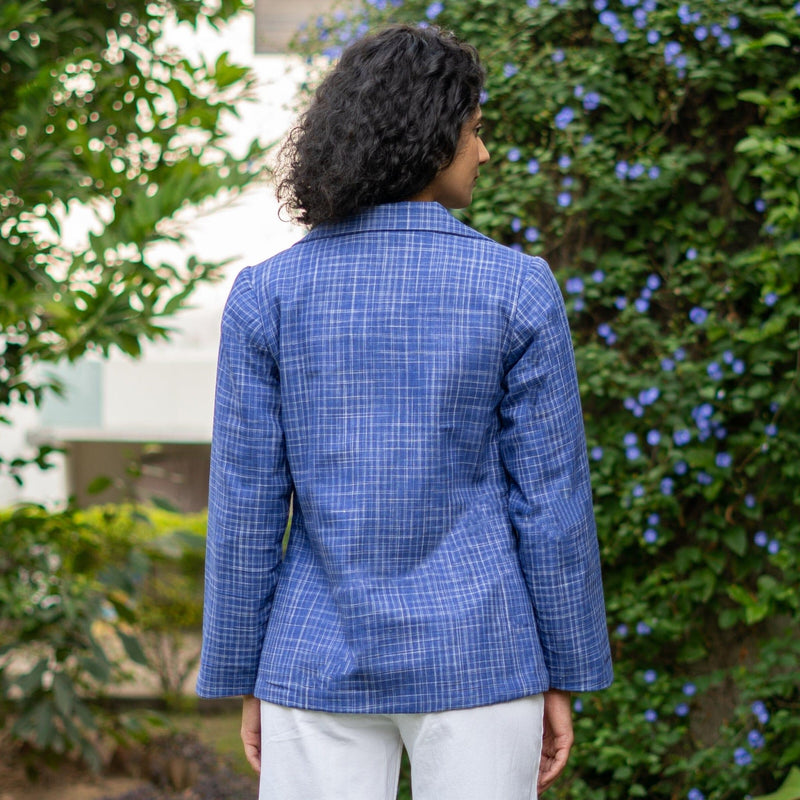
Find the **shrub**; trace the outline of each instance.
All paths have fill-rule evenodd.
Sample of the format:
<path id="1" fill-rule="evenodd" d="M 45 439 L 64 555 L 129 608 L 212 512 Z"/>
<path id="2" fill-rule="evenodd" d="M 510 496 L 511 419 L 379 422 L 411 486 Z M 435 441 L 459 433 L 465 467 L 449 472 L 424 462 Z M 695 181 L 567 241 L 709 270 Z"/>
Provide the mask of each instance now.
<path id="1" fill-rule="evenodd" d="M 178 697 L 193 655 L 183 635 L 186 629 L 199 628 L 202 605 L 202 558 L 204 515 L 185 516 L 124 506 L 52 513 L 36 506 L 23 506 L 0 514 L 0 709 L 10 721 L 11 738 L 44 755 L 79 757 L 95 768 L 101 767 L 104 738 L 125 738 L 124 717 L 112 717 L 99 702 L 114 683 L 126 677 L 125 663 L 148 664 L 158 674 L 166 700 Z"/>
<path id="2" fill-rule="evenodd" d="M 571 319 L 583 396 L 616 672 L 616 684 L 605 693 L 575 699 L 579 748 L 569 775 L 557 786 L 558 797 L 603 800 L 633 797 L 726 799 L 774 789 L 800 757 L 800 692 L 797 687 L 800 517 L 800 404 L 798 378 L 800 303 L 800 5 L 792 0 L 770 2 L 691 0 L 370 0 L 358 11 L 342 11 L 313 21 L 295 41 L 301 54 L 334 58 L 351 39 L 386 21 L 420 22 L 450 28 L 479 49 L 489 72 L 483 107 L 490 161 L 464 221 L 512 247 L 546 257 L 562 283 Z"/>

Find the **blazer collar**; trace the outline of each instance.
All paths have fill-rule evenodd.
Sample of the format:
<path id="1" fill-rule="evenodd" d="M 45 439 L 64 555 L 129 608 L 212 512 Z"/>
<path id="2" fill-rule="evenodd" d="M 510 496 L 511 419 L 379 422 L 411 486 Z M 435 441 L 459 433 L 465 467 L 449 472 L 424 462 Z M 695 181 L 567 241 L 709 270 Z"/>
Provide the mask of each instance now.
<path id="1" fill-rule="evenodd" d="M 469 237 L 484 238 L 483 236 L 454 218 L 443 206 L 436 202 L 405 201 L 371 207 L 338 222 L 320 224 L 314 228 L 303 238 L 307 241 L 365 232 L 413 230 L 434 231 Z"/>

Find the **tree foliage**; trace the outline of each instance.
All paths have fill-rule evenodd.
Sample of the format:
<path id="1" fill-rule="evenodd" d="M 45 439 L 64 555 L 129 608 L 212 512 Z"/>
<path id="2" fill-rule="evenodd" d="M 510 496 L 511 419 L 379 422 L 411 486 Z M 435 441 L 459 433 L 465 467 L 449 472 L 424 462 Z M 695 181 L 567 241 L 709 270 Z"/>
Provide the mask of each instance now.
<path id="1" fill-rule="evenodd" d="M 579 753 L 556 796 L 597 800 L 635 797 L 731 800 L 777 787 L 800 756 L 798 547 L 800 543 L 800 396 L 797 389 L 800 330 L 800 5 L 791 0 L 687 0 L 370 0 L 355 12 L 347 8 L 311 22 L 296 40 L 298 51 L 334 58 L 351 39 L 386 21 L 433 23 L 452 30 L 477 47 L 489 71 L 483 110 L 491 161 L 484 169 L 466 221 L 501 242 L 547 258 L 562 283 L 571 317 L 584 402 L 617 679 L 610 691 L 576 700 Z"/>
<path id="2" fill-rule="evenodd" d="M 0 421 L 8 422 L 2 411 L 13 403 L 38 403 L 46 390 L 59 388 L 35 365 L 65 358 L 72 360 L 91 350 L 105 355 L 114 346 L 136 357 L 144 340 L 167 336 L 166 319 L 184 304 L 198 282 L 215 278 L 222 264 L 194 258 L 171 259 L 158 254 L 157 245 L 181 242 L 186 208 L 212 206 L 236 196 L 260 175 L 265 148 L 254 139 L 245 153 L 233 153 L 227 145 L 225 125 L 254 90 L 254 76 L 224 53 L 211 63 L 185 57 L 162 36 L 167 25 L 219 26 L 247 6 L 249 0 L 72 0 L 9 0 L 0 4 L 0 147 L 5 155 L 0 164 Z M 74 234 L 85 223 L 74 215 L 79 210 L 91 217 L 87 238 Z M 0 462 L 13 473 L 23 461 Z"/>

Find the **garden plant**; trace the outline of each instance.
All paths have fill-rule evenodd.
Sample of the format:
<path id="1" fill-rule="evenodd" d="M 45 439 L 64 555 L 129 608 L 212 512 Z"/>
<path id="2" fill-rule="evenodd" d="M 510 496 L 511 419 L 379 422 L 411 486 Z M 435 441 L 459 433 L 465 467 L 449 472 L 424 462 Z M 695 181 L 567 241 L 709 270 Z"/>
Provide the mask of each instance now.
<path id="1" fill-rule="evenodd" d="M 73 0 L 4 0 L 0 5 L 0 349 L 0 439 L 14 406 L 39 404 L 48 391 L 62 390 L 47 370 L 49 364 L 117 350 L 136 358 L 145 341 L 167 338 L 172 315 L 186 305 L 197 285 L 218 277 L 224 264 L 183 254 L 184 230 L 197 211 L 208 211 L 237 197 L 262 176 L 266 149 L 257 138 L 234 150 L 228 138 L 229 124 L 241 103 L 254 96 L 255 76 L 224 52 L 212 61 L 186 56 L 163 35 L 173 25 L 195 28 L 220 26 L 251 5 L 245 0 Z M 133 718 L 109 714 L 96 702 L 120 676 L 119 657 L 106 645 L 110 637 L 130 660 L 146 660 L 137 629 L 145 624 L 158 641 L 164 690 L 174 694 L 189 665 L 169 659 L 173 633 L 165 617 L 188 627 L 198 619 L 200 568 L 196 538 L 183 533 L 153 543 L 136 538 L 149 524 L 123 510 L 96 519 L 69 507 L 53 512 L 31 504 L 0 512 L 0 737 L 32 758 L 79 756 L 95 768 L 101 766 L 109 739 L 135 733 Z M 0 480 L 23 480 L 25 468 L 49 467 L 49 446 L 33 453 L 0 453 Z"/>
<path id="2" fill-rule="evenodd" d="M 488 74 L 483 102 L 486 142 L 493 159 L 482 170 L 472 206 L 461 215 L 466 222 L 503 243 L 547 259 L 563 287 L 573 330 L 592 469 L 616 678 L 610 691 L 574 698 L 578 747 L 571 767 L 553 796 L 578 800 L 622 800 L 626 798 L 732 800 L 775 790 L 800 760 L 800 569 L 800 384 L 800 4 L 789 0 L 688 0 L 368 0 L 354 10 L 351 2 L 309 23 L 294 43 L 312 67 L 322 69 L 352 40 L 387 22 L 436 25 L 452 30 L 479 49 Z"/>

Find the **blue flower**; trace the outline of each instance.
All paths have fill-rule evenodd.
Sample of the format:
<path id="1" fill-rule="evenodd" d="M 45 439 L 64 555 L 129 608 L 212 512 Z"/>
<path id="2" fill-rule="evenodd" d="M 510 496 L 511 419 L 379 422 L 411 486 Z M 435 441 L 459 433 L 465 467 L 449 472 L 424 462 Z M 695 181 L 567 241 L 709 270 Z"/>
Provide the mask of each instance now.
<path id="1" fill-rule="evenodd" d="M 654 526 L 660 524 L 660 516 L 656 513 L 651 513 L 648 518 L 648 524 Z"/>
<path id="2" fill-rule="evenodd" d="M 620 27 L 612 33 L 616 42 L 621 44 L 627 42 L 629 38 L 629 35 L 626 29 Z"/>
<path id="3" fill-rule="evenodd" d="M 632 493 L 633 497 L 638 498 L 644 496 L 645 491 L 643 486 L 640 484 L 636 484 L 633 488 Z"/>
<path id="4" fill-rule="evenodd" d="M 672 494 L 674 489 L 674 480 L 668 477 L 664 477 L 661 482 L 660 487 L 662 494 L 667 496 Z"/>
<path id="5" fill-rule="evenodd" d="M 576 311 L 582 311 L 585 307 L 585 303 L 583 298 L 578 297 L 573 302 L 573 309 Z"/>
<path id="6" fill-rule="evenodd" d="M 732 370 L 736 375 L 740 375 L 744 373 L 746 369 L 745 363 L 740 359 L 735 359 L 731 366 Z"/>
<path id="7" fill-rule="evenodd" d="M 648 635 L 652 632 L 652 628 L 646 623 L 641 621 L 636 624 L 636 630 L 637 634 L 642 635 Z"/>
<path id="8" fill-rule="evenodd" d="M 633 446 L 637 443 L 638 438 L 636 434 L 632 432 L 630 432 L 624 435 L 623 441 L 624 445 L 628 447 Z"/>
<path id="9" fill-rule="evenodd" d="M 527 165 L 527 169 L 528 173 L 532 175 L 538 173 L 540 166 L 538 160 L 533 158 L 528 161 Z"/>
<path id="10" fill-rule="evenodd" d="M 764 725 L 769 721 L 770 715 L 763 701 L 758 700 L 751 703 L 751 711 L 757 718 L 762 725 Z"/>
<path id="11" fill-rule="evenodd" d="M 563 155 L 559 157 L 558 162 L 557 162 L 560 169 L 566 170 L 570 167 L 572 162 L 571 158 L 567 155 Z"/>
<path id="12" fill-rule="evenodd" d="M 661 172 L 659 166 L 651 166 L 648 171 L 648 177 L 654 180 L 660 176 Z"/>
<path id="13" fill-rule="evenodd" d="M 638 447 L 634 446 L 626 448 L 626 456 L 628 460 L 636 460 L 641 456 L 641 452 Z"/>
<path id="14" fill-rule="evenodd" d="M 689 313 L 689 317 L 691 321 L 695 324 L 699 325 L 703 324 L 706 320 L 708 316 L 708 311 L 701 307 L 695 306 Z"/>
<path id="15" fill-rule="evenodd" d="M 601 323 L 597 329 L 598 335 L 602 338 L 607 339 L 613 332 L 610 325 L 607 323 Z"/>
<path id="16" fill-rule="evenodd" d="M 681 429 L 673 432 L 673 440 L 676 446 L 680 447 L 687 444 L 691 441 L 691 432 L 687 429 Z"/>
<path id="17" fill-rule="evenodd" d="M 732 462 L 732 458 L 730 454 L 726 452 L 718 452 L 715 458 L 715 462 L 718 467 L 723 468 L 727 468 L 731 466 Z"/>
<path id="18" fill-rule="evenodd" d="M 538 8 L 540 4 L 540 0 L 527 0 L 527 6 L 530 8 L 534 9 Z"/>
<path id="19" fill-rule="evenodd" d="M 752 756 L 749 751 L 744 748 L 735 748 L 734 755 L 734 759 L 735 763 L 739 766 L 746 766 L 752 762 Z"/>
<path id="20" fill-rule="evenodd" d="M 669 65 L 673 63 L 681 51 L 681 46 L 678 42 L 670 41 L 664 46 L 664 54 L 665 62 Z"/>
<path id="21" fill-rule="evenodd" d="M 697 482 L 701 485 L 707 486 L 713 484 L 713 477 L 704 471 L 700 471 L 697 475 Z"/>
<path id="22" fill-rule="evenodd" d="M 517 148 L 512 148 L 507 155 L 508 160 L 512 162 L 516 162 L 520 160 L 521 156 L 521 151 Z"/>
<path id="23" fill-rule="evenodd" d="M 630 167 L 628 173 L 628 177 L 634 180 L 640 177 L 644 174 L 645 168 L 641 163 L 636 163 Z"/>
<path id="24" fill-rule="evenodd" d="M 645 27 L 647 23 L 648 13 L 642 8 L 637 8 L 633 13 L 633 17 L 637 28 L 641 29 Z"/>
<path id="25" fill-rule="evenodd" d="M 772 539 L 767 546 L 768 552 L 773 555 L 777 554 L 780 550 L 780 543 L 776 540 Z"/>
<path id="26" fill-rule="evenodd" d="M 555 124 L 558 129 L 563 130 L 572 122 L 575 117 L 575 113 L 574 109 L 568 106 L 564 106 L 558 113 L 555 118 Z"/>
<path id="27" fill-rule="evenodd" d="M 705 40 L 708 36 L 708 29 L 704 26 L 700 26 L 694 30 L 694 36 L 696 40 L 701 42 Z"/>
<path id="28" fill-rule="evenodd" d="M 652 709 L 647 709 L 644 714 L 645 719 L 649 722 L 654 722 L 658 719 L 658 715 L 656 711 Z"/>
<path id="29" fill-rule="evenodd" d="M 614 302 L 615 307 L 620 310 L 624 309 L 627 305 L 627 298 L 623 296 L 618 296 Z"/>
<path id="30" fill-rule="evenodd" d="M 753 538 L 756 545 L 760 547 L 765 547 L 768 543 L 768 537 L 765 531 L 761 530 L 756 532 Z"/>
<path id="31" fill-rule="evenodd" d="M 685 256 L 686 256 L 687 260 L 696 260 L 698 253 L 695 247 L 690 247 L 686 252 Z"/>
<path id="32" fill-rule="evenodd" d="M 522 228 L 522 222 L 520 218 L 514 217 L 511 221 L 510 226 L 513 232 L 519 232 Z"/>
<path id="33" fill-rule="evenodd" d="M 592 447 L 590 454 L 592 460 L 599 461 L 602 459 L 604 453 L 603 448 L 599 446 Z"/>
<path id="34" fill-rule="evenodd" d="M 676 715 L 680 717 L 686 717 L 689 713 L 690 709 L 687 703 L 681 702 L 676 705 L 674 710 Z"/>
<path id="35" fill-rule="evenodd" d="M 567 280 L 565 286 L 566 292 L 570 294 L 580 294 L 584 289 L 584 285 L 583 280 L 579 277 L 572 277 Z M 598 333 L 600 330 L 598 327 Z"/>
<path id="36" fill-rule="evenodd" d="M 629 632 L 628 626 L 624 624 L 617 625 L 616 631 L 617 635 L 623 638 L 627 636 Z"/>
<path id="37" fill-rule="evenodd" d="M 580 699 L 576 699 L 573 704 L 573 710 L 577 713 L 581 713 L 583 710 L 583 704 L 581 700 Z"/>
<path id="38" fill-rule="evenodd" d="M 681 361 L 685 360 L 686 356 L 686 351 L 682 348 L 678 348 L 674 351 L 673 355 L 676 361 Z"/>
<path id="39" fill-rule="evenodd" d="M 747 494 L 744 498 L 744 503 L 746 507 L 751 509 L 755 507 L 757 502 L 755 496 L 751 494 Z"/>
<path id="40" fill-rule="evenodd" d="M 593 5 L 596 11 L 600 12 L 604 10 L 607 6 L 607 0 L 594 0 Z"/>
<path id="41" fill-rule="evenodd" d="M 757 730 L 754 729 L 749 731 L 747 738 L 748 739 L 748 743 L 752 748 L 757 749 L 761 748 L 765 742 L 763 735 Z"/>
<path id="42" fill-rule="evenodd" d="M 661 369 L 666 372 L 670 372 L 674 370 L 675 366 L 675 362 L 669 358 L 663 358 L 661 361 Z"/>
<path id="43" fill-rule="evenodd" d="M 685 696 L 690 697 L 694 696 L 697 692 L 697 688 L 695 684 L 691 682 L 686 682 L 682 688 L 682 691 Z"/>
<path id="44" fill-rule="evenodd" d="M 629 166 L 627 162 L 621 159 L 615 166 L 615 173 L 618 179 L 622 180 L 626 178 L 628 173 Z"/>
<path id="45" fill-rule="evenodd" d="M 556 49 L 551 56 L 552 61 L 557 64 L 563 62 L 566 56 L 562 49 Z"/>
<path id="46" fill-rule="evenodd" d="M 675 474 L 681 476 L 685 475 L 688 471 L 688 466 L 687 462 L 683 460 L 679 460 L 674 466 L 674 470 Z"/>
<path id="47" fill-rule="evenodd" d="M 442 12 L 444 7 L 442 2 L 432 2 L 428 7 L 425 12 L 428 19 L 433 20 Z"/>
<path id="48" fill-rule="evenodd" d="M 650 274 L 646 280 L 646 284 L 648 288 L 652 291 L 656 291 L 661 285 L 661 280 L 659 276 L 655 274 Z"/>
<path id="49" fill-rule="evenodd" d="M 765 434 L 770 437 L 773 437 L 777 435 L 778 429 L 774 423 L 770 423 L 765 426 Z"/>
<path id="50" fill-rule="evenodd" d="M 660 390 L 656 387 L 651 387 L 648 389 L 644 390 L 639 394 L 638 399 L 639 403 L 644 406 L 651 405 L 660 397 Z"/>
<path id="51" fill-rule="evenodd" d="M 776 304 L 778 299 L 778 295 L 774 292 L 769 292 L 764 297 L 763 301 L 768 307 L 772 307 Z"/>
<path id="52" fill-rule="evenodd" d="M 754 204 L 755 210 L 762 214 L 766 209 L 767 205 L 763 198 L 759 198 L 755 200 Z"/>
<path id="53" fill-rule="evenodd" d="M 726 33 L 722 33 L 718 38 L 718 42 L 721 48 L 725 49 L 729 48 L 732 44 L 732 39 L 730 35 Z"/>
<path id="54" fill-rule="evenodd" d="M 723 377 L 723 373 L 720 365 L 716 362 L 710 362 L 707 368 L 707 373 L 712 379 L 717 380 L 721 379 Z"/>
<path id="55" fill-rule="evenodd" d="M 694 787 L 687 793 L 687 800 L 705 800 L 705 796 L 700 790 Z"/>
<path id="56" fill-rule="evenodd" d="M 510 78 L 514 76 L 518 73 L 518 67 L 512 63 L 505 63 L 503 67 L 503 74 L 506 78 Z"/>
<path id="57" fill-rule="evenodd" d="M 591 111 L 596 109 L 599 105 L 601 100 L 600 95 L 596 92 L 589 92 L 584 96 L 582 103 L 583 106 L 586 111 Z"/>
<path id="58" fill-rule="evenodd" d="M 639 297 L 634 302 L 634 306 L 636 310 L 640 313 L 646 313 L 649 309 L 649 302 L 645 298 Z"/>
<path id="59" fill-rule="evenodd" d="M 599 16 L 599 21 L 604 25 L 614 30 L 619 28 L 620 24 L 618 18 L 615 13 L 609 10 L 604 10 Z"/>
<path id="60" fill-rule="evenodd" d="M 605 280 L 605 275 L 603 271 L 598 269 L 592 273 L 592 280 L 596 283 L 601 283 Z"/>
<path id="61" fill-rule="evenodd" d="M 650 29 L 646 34 L 646 38 L 649 44 L 654 45 L 660 40 L 661 36 L 660 31 Z"/>
<path id="62" fill-rule="evenodd" d="M 572 201 L 572 197 L 570 193 L 565 191 L 560 193 L 557 197 L 557 202 L 560 207 L 568 207 Z"/>
<path id="63" fill-rule="evenodd" d="M 654 683 L 657 679 L 657 673 L 654 669 L 646 670 L 643 676 L 645 683 L 650 684 Z"/>
<path id="64" fill-rule="evenodd" d="M 659 444 L 661 437 L 661 433 L 657 430 L 653 429 L 648 432 L 646 439 L 651 446 L 655 446 Z"/>
<path id="65" fill-rule="evenodd" d="M 537 241 L 540 237 L 540 233 L 538 229 L 534 227 L 528 227 L 525 231 L 524 236 L 527 241 L 532 243 Z"/>
<path id="66" fill-rule="evenodd" d="M 643 538 L 646 543 L 651 544 L 656 542 L 658 538 L 658 532 L 653 528 L 647 528 L 643 534 Z"/>
<path id="67" fill-rule="evenodd" d="M 734 15 L 730 15 L 728 19 L 727 25 L 729 29 L 734 30 L 739 28 L 740 22 L 739 17 Z"/>

